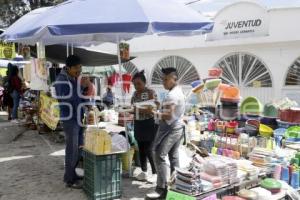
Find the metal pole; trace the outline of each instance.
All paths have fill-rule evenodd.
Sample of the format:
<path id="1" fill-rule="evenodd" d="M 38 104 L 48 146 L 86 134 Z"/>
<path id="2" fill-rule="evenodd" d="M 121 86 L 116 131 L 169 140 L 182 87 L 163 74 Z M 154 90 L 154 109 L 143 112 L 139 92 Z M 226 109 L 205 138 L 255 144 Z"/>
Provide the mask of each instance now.
<path id="1" fill-rule="evenodd" d="M 66 48 L 67 46 L 67 58 L 69 55 L 69 45 L 68 42 Z"/>
<path id="2" fill-rule="evenodd" d="M 122 75 L 122 65 L 120 51 L 120 41 L 118 37 L 117 48 L 118 62 L 119 66 L 119 70 L 120 78 L 119 77 L 120 83 L 120 88 L 122 92 L 123 103 L 125 104 L 125 93 L 122 88 L 122 82 L 123 84 Z M 129 169 L 129 177 L 132 177 L 132 162 L 130 158 L 130 150 L 131 148 L 129 144 L 127 153 L 128 155 L 128 164 L 130 165 L 128 171 Z M 129 132 L 127 125 L 126 119 L 127 117 L 125 111 L 124 113 L 124 117 L 125 133 L 126 139 L 129 143 L 128 130 Z"/>
<path id="3" fill-rule="evenodd" d="M 71 47 L 71 54 L 74 55 L 74 46 L 72 42 Z"/>

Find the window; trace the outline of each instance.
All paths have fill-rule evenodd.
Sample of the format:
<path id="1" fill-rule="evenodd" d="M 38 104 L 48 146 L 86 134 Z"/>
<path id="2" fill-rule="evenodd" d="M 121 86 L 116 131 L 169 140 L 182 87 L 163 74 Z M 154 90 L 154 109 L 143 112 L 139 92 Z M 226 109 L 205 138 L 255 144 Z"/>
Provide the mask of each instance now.
<path id="1" fill-rule="evenodd" d="M 300 86 L 300 56 L 289 68 L 285 82 L 285 86 Z"/>
<path id="2" fill-rule="evenodd" d="M 123 67 L 126 71 L 126 72 L 131 74 L 132 75 L 133 75 L 138 72 L 138 71 L 137 67 L 131 62 L 129 61 L 125 63 L 123 63 L 122 67 L 123 65 Z"/>
<path id="3" fill-rule="evenodd" d="M 260 59 L 255 56 L 244 53 L 235 53 L 227 56 L 223 58 L 217 63 L 217 67 L 219 67 L 223 70 L 222 77 L 221 77 L 224 83 L 235 85 L 241 87 L 272 87 L 272 82 L 271 75 L 269 71 L 265 65 Z"/>
<path id="4" fill-rule="evenodd" d="M 153 72 L 151 82 L 153 84 L 161 85 L 162 83 L 162 75 L 163 75 L 161 71 L 162 68 L 173 67 L 177 69 L 179 84 L 184 85 L 188 85 L 192 82 L 196 80 L 199 80 L 200 78 L 196 69 L 191 62 L 186 59 L 182 57 L 176 56 L 168 56 L 159 61 L 155 66 Z"/>

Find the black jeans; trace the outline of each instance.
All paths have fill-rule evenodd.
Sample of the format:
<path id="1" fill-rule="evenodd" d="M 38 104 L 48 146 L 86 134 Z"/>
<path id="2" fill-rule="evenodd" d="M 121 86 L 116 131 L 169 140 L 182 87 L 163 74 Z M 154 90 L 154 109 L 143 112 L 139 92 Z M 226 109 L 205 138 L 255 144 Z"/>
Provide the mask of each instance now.
<path id="1" fill-rule="evenodd" d="M 147 158 L 149 161 L 151 166 L 152 172 L 152 174 L 156 174 L 156 170 L 152 153 L 152 141 L 137 141 L 139 148 L 139 156 L 140 160 L 141 168 L 143 172 L 147 172 Z"/>

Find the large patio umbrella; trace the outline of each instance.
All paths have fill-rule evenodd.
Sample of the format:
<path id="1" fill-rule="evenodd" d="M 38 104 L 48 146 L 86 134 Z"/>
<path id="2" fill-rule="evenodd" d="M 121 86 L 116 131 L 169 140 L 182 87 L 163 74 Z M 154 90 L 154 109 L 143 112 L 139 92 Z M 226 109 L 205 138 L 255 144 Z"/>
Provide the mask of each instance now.
<path id="1" fill-rule="evenodd" d="M 33 45 L 37 42 L 41 42 L 46 45 L 62 43 L 85 44 L 104 42 L 112 42 L 117 43 L 122 40 L 128 40 L 138 36 L 149 34 L 178 35 L 184 35 L 202 32 L 208 32 L 212 30 L 213 24 L 212 22 L 197 12 L 182 4 L 171 0 L 79 0 L 70 0 L 56 6 L 37 11 L 39 17 L 34 17 L 34 15 L 29 16 L 26 24 L 21 23 L 22 18 L 7 29 L 0 37 L 7 41 L 24 43 Z"/>

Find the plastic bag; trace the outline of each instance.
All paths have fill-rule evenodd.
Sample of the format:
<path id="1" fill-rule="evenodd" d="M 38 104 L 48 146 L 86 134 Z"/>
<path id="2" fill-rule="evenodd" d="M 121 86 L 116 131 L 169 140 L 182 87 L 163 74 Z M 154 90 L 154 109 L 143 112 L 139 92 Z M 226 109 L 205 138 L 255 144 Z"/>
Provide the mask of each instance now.
<path id="1" fill-rule="evenodd" d="M 125 137 L 119 134 L 114 134 L 112 137 L 112 151 L 114 152 L 127 151 L 129 149 L 129 145 Z"/>

